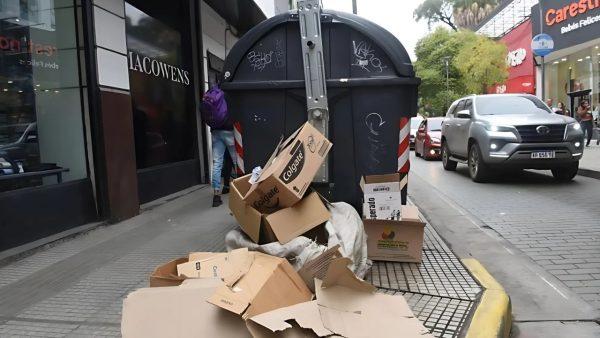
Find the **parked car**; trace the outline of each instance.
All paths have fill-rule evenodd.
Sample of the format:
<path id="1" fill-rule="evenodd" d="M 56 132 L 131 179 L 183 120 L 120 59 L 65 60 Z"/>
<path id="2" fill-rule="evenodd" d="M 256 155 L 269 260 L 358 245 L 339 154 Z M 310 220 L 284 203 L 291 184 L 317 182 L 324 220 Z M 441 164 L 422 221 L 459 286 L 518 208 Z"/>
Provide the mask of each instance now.
<path id="1" fill-rule="evenodd" d="M 26 171 L 26 167 L 38 165 L 39 161 L 39 148 L 37 134 L 37 122 L 32 123 L 8 125 L 0 127 L 0 153 L 5 163 L 11 163 L 11 166 L 17 165 L 17 170 L 13 170 L 9 173 L 16 173 Z M 4 171 L 9 172 L 9 170 Z"/>
<path id="2" fill-rule="evenodd" d="M 422 121 L 417 131 L 415 141 L 415 154 L 417 157 L 421 157 L 427 160 L 432 159 L 441 159 L 441 128 L 444 117 L 431 117 Z"/>
<path id="3" fill-rule="evenodd" d="M 493 169 L 511 168 L 522 169 L 542 169 L 551 170 L 554 177 L 561 181 L 570 181 L 577 175 L 579 161 L 583 154 L 583 133 L 579 124 L 575 119 L 553 113 L 550 108 L 535 96 L 522 94 L 494 94 L 490 95 L 475 95 L 462 98 L 454 102 L 450 107 L 442 126 L 442 160 L 444 169 L 454 171 L 458 162 L 468 164 L 470 177 L 477 182 L 485 181 Z"/>
<path id="4" fill-rule="evenodd" d="M 421 115 L 417 115 L 416 117 L 411 118 L 410 123 L 410 149 L 414 149 L 416 133 L 418 128 L 420 124 L 423 120 L 424 119 Z"/>

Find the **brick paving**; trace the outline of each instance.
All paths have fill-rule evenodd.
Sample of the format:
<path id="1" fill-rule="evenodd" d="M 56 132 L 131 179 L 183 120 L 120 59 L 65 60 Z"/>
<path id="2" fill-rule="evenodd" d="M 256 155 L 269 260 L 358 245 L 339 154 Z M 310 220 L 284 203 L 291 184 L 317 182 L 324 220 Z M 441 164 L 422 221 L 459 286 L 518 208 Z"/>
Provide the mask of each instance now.
<path id="1" fill-rule="evenodd" d="M 96 229 L 38 250 L 29 256 L 0 266 L 0 337 L 24 336 L 35 337 L 109 337 L 120 336 L 120 327 L 122 300 L 131 291 L 148 285 L 148 276 L 157 265 L 193 251 L 224 251 L 224 235 L 237 225 L 226 207 L 214 208 L 208 207 L 212 201 L 210 190 L 202 187 L 195 187 L 181 193 L 178 199 L 165 199 L 144 207 L 144 212 L 139 216 L 121 223 Z M 427 225 L 424 246 L 424 263 L 418 264 L 376 262 L 369 277 L 383 292 L 403 295 L 424 324 L 436 337 L 457 337 L 479 296 L 481 288 L 431 226 Z M 401 274 L 391 274 L 392 270 Z"/>
<path id="2" fill-rule="evenodd" d="M 451 200 L 477 218 L 487 226 L 493 229 L 545 269 L 554 275 L 596 308 L 600 308 L 600 180 L 578 176 L 572 183 L 556 183 L 547 172 L 526 171 L 521 174 L 504 174 L 490 183 L 478 184 L 471 181 L 465 165 L 459 165 L 457 172 L 445 172 L 439 162 L 427 162 L 412 156 L 411 169 L 413 178 L 429 183 L 439 190 L 442 196 Z"/>
<path id="3" fill-rule="evenodd" d="M 120 336 L 121 306 L 123 297 L 135 289 L 147 286 L 150 272 L 159 264 L 194 251 L 224 251 L 224 235 L 235 225 L 226 208 L 208 208 L 212 200 L 208 190 L 195 187 L 175 202 L 160 205 L 136 218 L 114 225 L 100 228 L 57 244 L 25 258 L 0 267 L 0 337 L 13 336 L 52 337 L 79 337 L 83 336 L 106 337 Z"/>

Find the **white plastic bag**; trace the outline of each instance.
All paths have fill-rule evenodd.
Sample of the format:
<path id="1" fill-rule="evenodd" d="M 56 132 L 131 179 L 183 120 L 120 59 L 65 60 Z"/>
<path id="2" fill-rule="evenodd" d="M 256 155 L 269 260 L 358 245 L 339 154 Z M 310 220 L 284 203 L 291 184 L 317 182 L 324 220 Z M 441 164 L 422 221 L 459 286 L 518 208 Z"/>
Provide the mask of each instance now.
<path id="1" fill-rule="evenodd" d="M 349 204 L 342 202 L 328 204 L 332 216 L 325 226 L 328 236 L 328 248 L 340 244 L 340 251 L 343 256 L 351 259 L 353 263 L 350 268 L 359 278 L 363 278 L 373 263 L 367 257 L 367 239 L 362 220 L 354 208 Z M 300 236 L 285 244 L 277 242 L 261 245 L 254 243 L 242 232 L 237 229 L 229 232 L 226 236 L 226 247 L 228 251 L 245 247 L 250 250 L 262 252 L 271 255 L 288 259 L 296 270 L 300 269 L 306 262 L 316 257 L 325 251 L 327 247 L 319 244 L 304 236 Z"/>

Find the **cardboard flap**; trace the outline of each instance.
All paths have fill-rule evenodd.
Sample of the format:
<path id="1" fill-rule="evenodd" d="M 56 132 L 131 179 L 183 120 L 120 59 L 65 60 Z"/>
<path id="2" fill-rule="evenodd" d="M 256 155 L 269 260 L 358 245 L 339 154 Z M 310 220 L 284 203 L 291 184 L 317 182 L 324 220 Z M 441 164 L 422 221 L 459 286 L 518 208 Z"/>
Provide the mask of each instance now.
<path id="1" fill-rule="evenodd" d="M 348 288 L 358 291 L 367 292 L 375 292 L 376 289 L 373 285 L 358 278 L 348 267 L 352 262 L 349 258 L 342 257 L 331 260 L 325 277 L 322 283 L 322 287 L 342 286 Z"/>
<path id="2" fill-rule="evenodd" d="M 315 278 L 320 280 L 324 279 L 332 259 L 342 257 L 341 252 L 340 254 L 339 249 L 340 245 L 338 244 L 328 249 L 321 254 L 315 258 L 305 263 L 300 269 L 298 273 L 312 292 L 316 291 L 315 290 L 314 282 Z"/>
<path id="3" fill-rule="evenodd" d="M 326 329 L 348 338 L 357 337 L 432 337 L 427 330 L 411 311 L 404 297 L 400 295 L 391 295 L 361 291 L 342 286 L 323 288 L 320 281 L 316 279 L 315 284 L 317 296 L 317 302 L 322 322 Z"/>
<path id="4" fill-rule="evenodd" d="M 262 214 L 258 211 L 245 203 L 243 199 L 245 195 L 251 187 L 250 183 L 246 180 L 251 176 L 247 175 L 232 181 L 229 200 L 229 207 L 242 229 L 255 243 L 259 242 L 261 224 L 262 220 Z"/>
<path id="5" fill-rule="evenodd" d="M 312 330 L 317 336 L 322 337 L 332 335 L 333 333 L 325 328 L 322 323 L 317 303 L 316 301 L 310 301 L 278 309 L 255 316 L 249 319 L 251 321 L 257 323 L 268 329 L 273 333 L 286 330 L 292 328 L 292 325 L 286 321 L 294 320 L 301 328 Z"/>
<path id="6" fill-rule="evenodd" d="M 190 252 L 188 256 L 188 260 L 191 261 L 197 261 L 207 259 L 214 256 L 219 253 L 211 252 Z"/>
<path id="7" fill-rule="evenodd" d="M 203 255 L 195 255 L 202 257 L 208 257 L 203 259 L 195 261 L 191 261 L 177 266 L 177 268 L 180 275 L 184 275 L 191 278 L 220 278 L 229 286 L 233 285 L 240 277 L 248 271 L 252 263 L 254 256 L 249 253 L 247 248 L 233 250 L 228 253 L 212 253 L 212 256 L 207 254 Z"/>
<path id="8" fill-rule="evenodd" d="M 154 287 L 175 286 L 181 284 L 185 279 L 185 277 L 180 277 L 177 272 L 177 265 L 182 264 L 188 261 L 188 258 L 184 257 L 176 259 L 157 267 L 153 272 L 150 277 L 150 287 Z"/>
<path id="9" fill-rule="evenodd" d="M 280 139 L 277 145 L 262 169 L 262 170 L 256 181 L 253 185 L 253 189 L 257 184 L 257 183 L 261 182 L 272 172 L 273 168 L 273 164 L 281 151 L 284 147 L 283 135 L 281 135 Z M 289 143 L 289 139 L 285 141 Z M 293 133 L 297 135 L 297 132 Z"/>
<path id="10" fill-rule="evenodd" d="M 279 263 L 283 259 L 255 252 L 249 253 L 254 256 L 252 263 L 248 271 L 231 287 L 224 285 L 217 290 L 214 295 L 210 297 L 208 301 L 213 304 L 240 315 L 250 306 L 250 304 L 262 287 L 269 279 Z"/>
<path id="11" fill-rule="evenodd" d="M 311 229 L 319 225 L 328 221 L 332 216 L 321 200 L 317 193 L 313 192 L 306 197 L 291 207 L 280 210 L 265 217 L 265 219 L 281 244 L 284 244 L 301 235 Z"/>
<path id="12" fill-rule="evenodd" d="M 121 327 L 122 336 L 126 338 L 131 337 L 222 337 L 226 338 L 249 337 L 247 329 L 243 321 L 239 317 L 204 302 L 204 300 L 223 284 L 221 281 L 213 279 L 191 279 L 186 281 L 180 286 L 153 288 L 143 288 L 133 292 L 126 297 L 123 302 L 123 311 Z"/>
<path id="13" fill-rule="evenodd" d="M 256 315 L 276 309 L 308 301 L 312 299 L 312 294 L 300 277 L 287 260 L 282 259 L 272 272 L 268 279 L 262 284 L 257 294 L 253 298 L 249 307 L 244 315 L 244 318 L 250 318 Z"/>

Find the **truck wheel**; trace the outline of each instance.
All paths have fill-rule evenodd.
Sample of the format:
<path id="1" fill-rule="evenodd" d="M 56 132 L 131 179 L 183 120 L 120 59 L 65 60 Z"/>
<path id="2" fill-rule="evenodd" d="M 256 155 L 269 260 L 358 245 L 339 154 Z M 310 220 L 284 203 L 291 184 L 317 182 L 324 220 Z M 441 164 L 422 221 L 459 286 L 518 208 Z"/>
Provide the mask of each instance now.
<path id="1" fill-rule="evenodd" d="M 479 183 L 484 182 L 489 178 L 490 170 L 488 166 L 484 163 L 480 149 L 478 145 L 474 142 L 469 149 L 468 159 L 468 163 L 469 173 L 472 180 Z"/>
<path id="2" fill-rule="evenodd" d="M 570 181 L 577 175 L 579 162 L 575 162 L 569 166 L 553 169 L 551 170 L 554 177 L 557 181 L 566 182 Z"/>
<path id="3" fill-rule="evenodd" d="M 451 154 L 450 153 L 446 142 L 445 141 L 442 145 L 442 163 L 445 170 L 450 171 L 455 171 L 457 166 L 457 162 L 450 159 Z"/>

